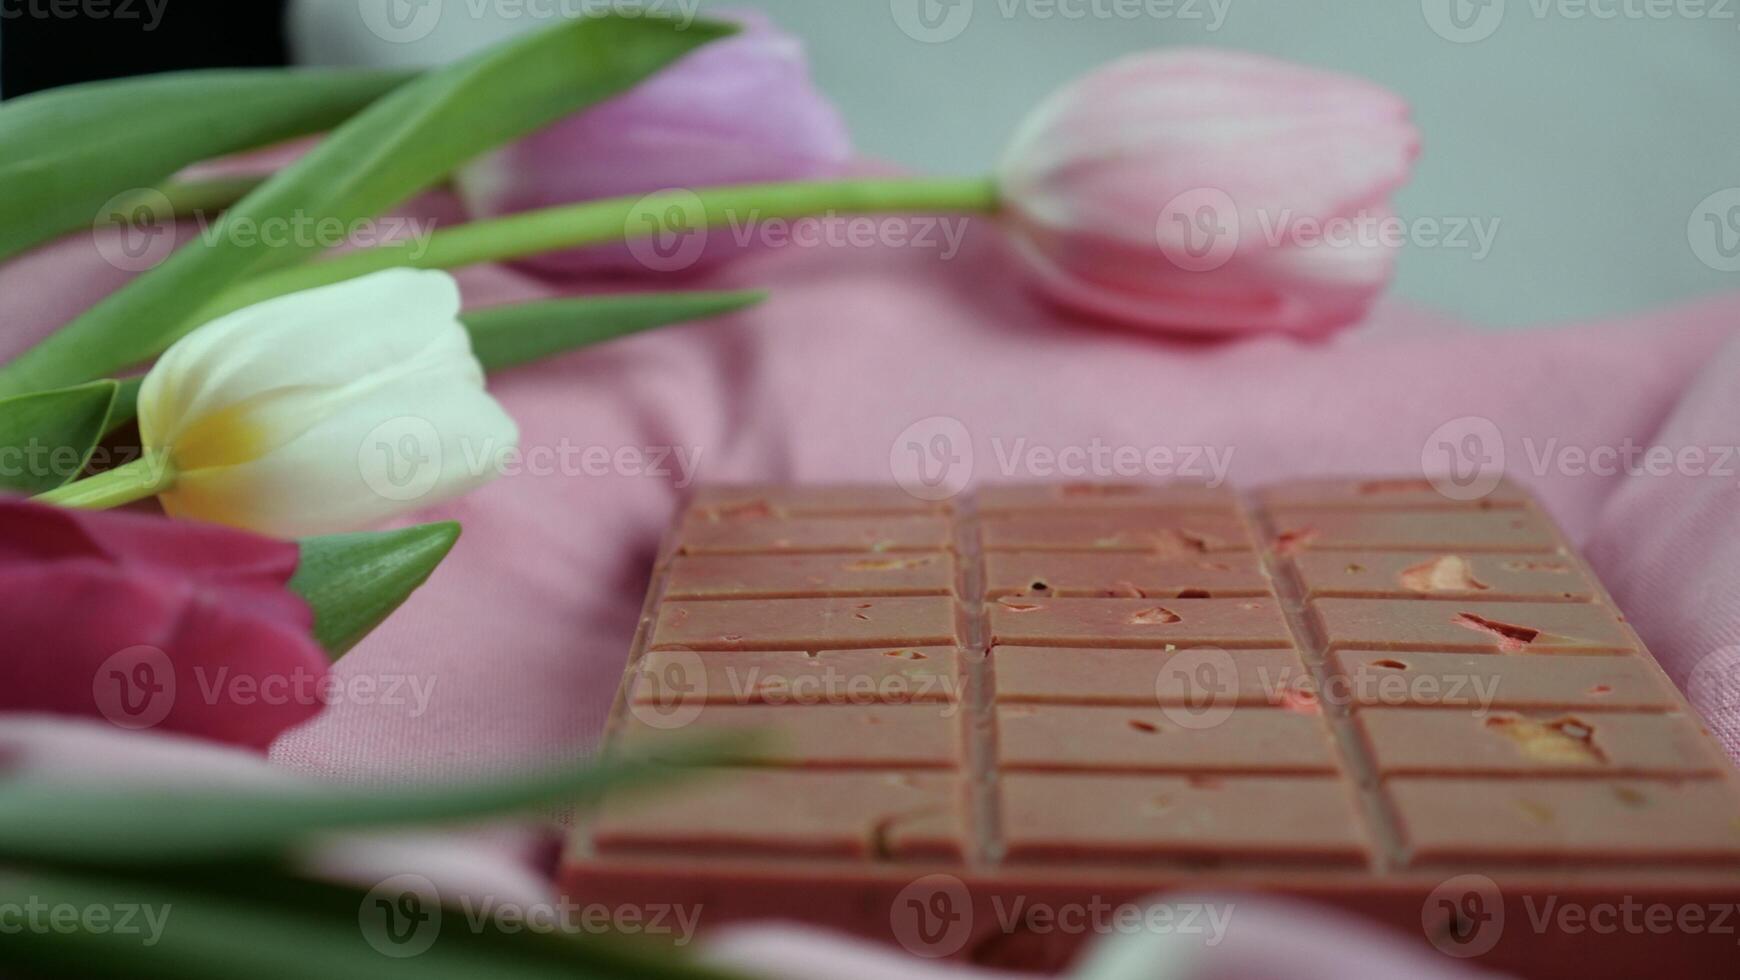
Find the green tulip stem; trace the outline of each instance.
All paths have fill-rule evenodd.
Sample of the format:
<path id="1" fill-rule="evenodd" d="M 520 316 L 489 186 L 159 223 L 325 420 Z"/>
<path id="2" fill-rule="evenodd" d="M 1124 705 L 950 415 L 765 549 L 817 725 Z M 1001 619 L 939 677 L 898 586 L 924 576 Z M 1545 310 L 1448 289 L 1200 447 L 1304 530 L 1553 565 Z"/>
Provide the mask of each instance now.
<path id="1" fill-rule="evenodd" d="M 649 238 L 659 234 L 728 226 L 738 228 L 758 221 L 847 214 L 995 213 L 1001 204 L 996 185 L 990 177 L 926 177 L 761 184 L 669 191 L 647 196 L 629 196 L 543 209 L 459 225 L 415 241 L 389 243 L 264 275 L 229 289 L 201 311 L 197 323 L 273 297 L 333 283 L 392 267 L 449 268 L 525 257 L 556 250 Z"/>
<path id="2" fill-rule="evenodd" d="M 140 458 L 115 468 L 38 495 L 34 499 L 40 502 L 76 509 L 108 509 L 155 496 L 173 486 L 176 472 L 167 454 L 147 451 Z"/>

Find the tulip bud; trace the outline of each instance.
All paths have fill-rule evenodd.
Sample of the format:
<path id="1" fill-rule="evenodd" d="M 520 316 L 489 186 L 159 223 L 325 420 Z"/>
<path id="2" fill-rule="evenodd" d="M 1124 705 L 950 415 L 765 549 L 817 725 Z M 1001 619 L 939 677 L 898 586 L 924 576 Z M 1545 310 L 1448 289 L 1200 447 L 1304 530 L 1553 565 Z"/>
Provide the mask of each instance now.
<path id="1" fill-rule="evenodd" d="M 298 546 L 222 528 L 184 524 L 130 514 L 83 512 L 0 498 L 0 630 L 7 638 L 7 655 L 0 658 L 0 711 L 49 713 L 103 718 L 123 730 L 155 728 L 264 749 L 281 731 L 312 719 L 324 706 L 318 695 L 329 670 L 328 659 L 311 635 L 313 613 L 288 587 L 299 560 Z"/>
<path id="2" fill-rule="evenodd" d="M 356 529 L 464 493 L 497 475 L 500 456 L 518 443 L 515 423 L 484 389 L 484 374 L 458 316 L 461 302 L 456 282 L 443 272 L 394 269 L 262 302 L 212 321 L 170 347 L 151 370 L 139 390 L 138 423 L 147 459 L 165 459 L 173 474 L 159 498 L 168 514 L 292 537 Z"/>
<path id="3" fill-rule="evenodd" d="M 1258 56 L 1210 49 L 1185 49 L 1133 56 L 1081 79 L 1052 96 L 1023 124 L 999 168 L 998 181 L 1013 234 L 1043 294 L 1069 309 L 1136 326 L 1202 334 L 1272 332 L 1318 337 L 1359 319 L 1391 279 L 1396 241 L 1382 230 L 1389 216 L 1388 197 L 1407 179 L 1419 142 L 1403 99 L 1371 83 Z"/>
<path id="4" fill-rule="evenodd" d="M 550 126 L 461 170 L 455 183 L 470 213 L 487 217 L 578 202 L 661 191 L 834 176 L 844 171 L 853 154 L 849 133 L 837 110 L 813 85 L 801 42 L 756 11 L 711 14 L 744 25 L 742 32 L 704 46 L 627 93 Z M 645 273 L 649 267 L 624 246 L 607 246 L 548 253 L 521 260 L 526 267 L 553 274 L 612 272 Z M 726 256 L 739 248 L 730 234 L 712 234 L 699 254 L 683 257 L 684 269 Z M 674 236 L 690 229 L 666 226 L 660 233 Z M 658 263 L 660 271 L 679 271 Z"/>

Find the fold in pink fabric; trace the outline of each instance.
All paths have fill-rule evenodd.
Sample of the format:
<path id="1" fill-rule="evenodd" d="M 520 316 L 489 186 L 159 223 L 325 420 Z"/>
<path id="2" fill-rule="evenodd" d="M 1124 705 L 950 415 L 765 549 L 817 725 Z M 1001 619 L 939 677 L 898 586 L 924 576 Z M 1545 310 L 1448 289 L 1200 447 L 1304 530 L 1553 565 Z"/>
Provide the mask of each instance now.
<path id="1" fill-rule="evenodd" d="M 1740 474 L 1740 294 L 1723 295 L 1639 316 L 1492 333 L 1395 302 L 1383 303 L 1360 328 L 1324 343 L 1270 337 L 1229 343 L 1187 342 L 1072 323 L 1022 290 L 994 230 L 980 220 L 957 255 L 919 245 L 795 248 L 751 256 L 688 286 L 768 288 L 766 305 L 719 321 L 662 330 L 498 375 L 491 386 L 522 425 L 523 457 L 502 480 L 417 519 L 457 518 L 466 531 L 450 558 L 400 612 L 337 666 L 339 678 L 426 683 L 429 697 L 349 697 L 275 745 L 276 765 L 323 779 L 356 784 L 455 777 L 568 759 L 593 750 L 624 663 L 655 541 L 694 481 L 889 481 L 911 477 L 941 432 L 954 440 L 925 465 L 971 466 L 973 482 L 1208 475 L 1246 485 L 1316 474 L 1417 474 L 1452 462 L 1529 485 L 1588 553 L 1653 650 L 1735 755 L 1740 748 Z M 1467 968 L 1400 943 L 1368 942 L 1362 926 L 1321 933 L 1287 927 L 1323 914 L 1290 908 L 1237 931 L 1196 965 L 1199 976 L 1466 974 Z M 1 355 L 9 355 L 120 280 L 82 236 L 0 269 Z M 789 964 L 788 975 L 901 976 L 887 955 L 787 930 L 734 932 L 719 953 L 744 964 Z M 550 295 L 548 285 L 490 266 L 461 276 L 471 307 Z M 1092 460 L 1139 459 L 1139 472 L 1092 472 Z M 451 221 L 451 202 L 428 200 L 420 215 Z M 1064 458 L 1087 462 L 1090 472 L 1061 471 Z"/>

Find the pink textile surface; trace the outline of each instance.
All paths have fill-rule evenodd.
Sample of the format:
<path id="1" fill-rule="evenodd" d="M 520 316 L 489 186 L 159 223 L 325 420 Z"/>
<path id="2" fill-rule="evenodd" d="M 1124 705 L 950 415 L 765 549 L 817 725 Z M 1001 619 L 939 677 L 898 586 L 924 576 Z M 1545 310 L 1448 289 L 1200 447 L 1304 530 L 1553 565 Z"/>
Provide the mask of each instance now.
<path id="1" fill-rule="evenodd" d="M 1315 474 L 1421 474 L 1424 463 L 1483 459 L 1533 489 L 1588 553 L 1630 617 L 1733 755 L 1740 750 L 1740 474 L 1740 293 L 1608 321 L 1490 334 L 1397 302 L 1383 303 L 1362 327 L 1325 343 L 1273 338 L 1226 343 L 1186 342 L 1074 323 L 1036 302 L 1019 284 L 995 234 L 980 221 L 957 256 L 914 245 L 795 247 L 755 254 L 682 287 L 769 288 L 767 304 L 720 321 L 656 331 L 497 375 L 491 387 L 521 424 L 525 464 L 475 495 L 417 517 L 462 520 L 466 534 L 424 590 L 336 667 L 339 678 L 419 681 L 429 697 L 347 697 L 274 746 L 274 765 L 326 781 L 356 785 L 452 778 L 571 759 L 592 751 L 621 672 L 654 546 L 691 481 L 890 481 L 910 440 L 925 446 L 940 427 L 968 435 L 976 480 L 1149 477 L 1149 472 L 1059 472 L 1029 450 L 1172 450 L 1174 462 L 1242 485 Z M 1473 975 L 1470 968 L 1321 911 L 1252 900 L 1223 944 L 1205 952 L 1187 976 Z M 0 268 L 0 357 L 9 357 L 125 278 L 81 234 Z M 922 976 L 910 960 L 772 925 L 726 932 L 710 946 L 713 958 L 782 975 Z M 46 752 L 61 730 L 15 719 L 0 728 L 0 766 L 72 771 L 103 763 L 101 754 Z M 471 308 L 550 295 L 554 290 L 511 269 L 487 266 L 460 276 Z M 1666 473 L 1638 454 L 1634 471 L 1589 468 L 1658 445 L 1678 456 Z M 451 202 L 430 198 L 418 214 L 452 222 Z M 160 768 L 197 773 L 201 765 L 181 757 Z M 115 749 L 151 738 L 106 733 Z M 936 976 L 969 974 L 932 965 Z"/>

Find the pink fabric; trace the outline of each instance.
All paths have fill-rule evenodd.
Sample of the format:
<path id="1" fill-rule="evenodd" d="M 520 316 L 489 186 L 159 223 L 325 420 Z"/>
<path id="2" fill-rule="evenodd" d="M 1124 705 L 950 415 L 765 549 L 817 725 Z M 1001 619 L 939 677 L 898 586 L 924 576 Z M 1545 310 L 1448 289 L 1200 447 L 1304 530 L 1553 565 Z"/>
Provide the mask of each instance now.
<path id="1" fill-rule="evenodd" d="M 450 558 L 406 607 L 337 667 L 339 678 L 418 678 L 434 684 L 428 702 L 349 699 L 275 745 L 279 766 L 354 785 L 468 775 L 571 758 L 591 750 L 621 671 L 653 546 L 682 496 L 671 477 L 589 473 L 582 449 L 683 448 L 707 480 L 890 481 L 897 441 L 931 432 L 945 416 L 971 434 L 979 479 L 1044 478 L 1043 472 L 1002 473 L 996 440 L 1050 447 L 1210 448 L 1231 456 L 1228 476 L 1244 485 L 1315 473 L 1417 473 L 1438 440 L 1496 430 L 1510 475 L 1533 488 L 1590 554 L 1659 657 L 1705 711 L 1731 753 L 1740 750 L 1740 595 L 1740 497 L 1730 457 L 1724 475 L 1578 475 L 1573 464 L 1537 467 L 1535 458 L 1564 447 L 1740 446 L 1740 293 L 1605 322 L 1488 334 L 1394 302 L 1381 305 L 1362 328 L 1320 344 L 1275 337 L 1216 345 L 1099 329 L 1064 320 L 1019 289 L 998 240 L 981 227 L 952 261 L 921 247 L 795 249 L 752 256 L 710 276 L 705 286 L 770 288 L 771 302 L 727 320 L 660 331 L 499 375 L 492 386 L 522 424 L 529 468 L 418 519 L 459 518 L 467 530 Z M 1291 911 L 1207 954 L 1204 976 L 1404 975 L 1421 967 L 1417 951 L 1344 932 L 1311 944 L 1286 927 Z M 120 279 L 81 237 L 0 268 L 0 356 L 8 356 Z M 789 975 L 887 976 L 887 956 L 782 929 L 722 938 L 718 955 L 750 965 L 790 964 Z M 485 267 L 462 276 L 472 306 L 532 298 L 547 288 L 509 270 Z M 1442 977 L 1467 975 L 1461 967 L 1428 957 Z M 567 447 L 570 472 L 542 472 Z M 451 203 L 425 201 L 446 220 Z"/>

